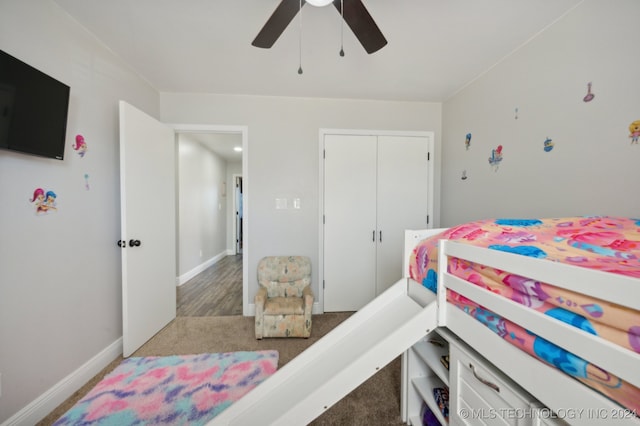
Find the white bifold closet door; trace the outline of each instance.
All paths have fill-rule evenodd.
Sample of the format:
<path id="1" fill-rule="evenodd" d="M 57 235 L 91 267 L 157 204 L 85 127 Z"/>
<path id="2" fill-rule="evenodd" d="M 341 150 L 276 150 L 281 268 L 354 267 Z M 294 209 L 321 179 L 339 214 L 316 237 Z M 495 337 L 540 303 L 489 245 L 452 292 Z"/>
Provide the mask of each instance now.
<path id="1" fill-rule="evenodd" d="M 324 310 L 329 312 L 356 311 L 375 297 L 375 279 L 376 273 L 374 262 L 376 251 L 376 195 L 377 155 L 376 148 L 377 138 L 373 136 L 357 136 L 325 135 L 324 228 Z"/>
<path id="2" fill-rule="evenodd" d="M 419 136 L 352 135 L 324 135 L 324 254 L 324 311 L 329 312 L 358 310 L 402 277 L 402 257 L 404 230 L 426 228 L 428 219 L 429 163 L 428 159 L 429 138 Z"/>

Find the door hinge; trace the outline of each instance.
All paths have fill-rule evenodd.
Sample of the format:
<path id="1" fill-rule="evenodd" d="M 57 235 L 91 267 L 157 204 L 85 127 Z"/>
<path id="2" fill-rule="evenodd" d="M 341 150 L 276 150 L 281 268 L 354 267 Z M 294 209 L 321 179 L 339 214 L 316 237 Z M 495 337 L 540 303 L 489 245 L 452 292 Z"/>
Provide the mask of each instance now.
<path id="1" fill-rule="evenodd" d="M 326 149 L 323 149 L 323 159 L 326 159 Z"/>
<path id="2" fill-rule="evenodd" d="M 430 215 L 427 215 L 426 220 L 427 226 L 429 223 L 430 217 L 428 216 Z"/>
<path id="3" fill-rule="evenodd" d="M 325 217 L 324 213 L 323 216 L 323 225 L 326 224 Z"/>
<path id="4" fill-rule="evenodd" d="M 325 289 L 325 280 L 323 280 L 323 289 Z"/>

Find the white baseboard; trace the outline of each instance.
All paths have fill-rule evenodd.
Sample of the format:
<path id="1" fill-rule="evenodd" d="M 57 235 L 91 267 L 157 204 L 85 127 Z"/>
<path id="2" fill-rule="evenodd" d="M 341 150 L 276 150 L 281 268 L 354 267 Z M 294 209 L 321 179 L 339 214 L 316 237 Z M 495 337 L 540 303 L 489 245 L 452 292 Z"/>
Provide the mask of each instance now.
<path id="1" fill-rule="evenodd" d="M 55 409 L 117 358 L 122 355 L 122 351 L 123 347 L 122 338 L 119 338 L 103 350 L 80 367 L 60 381 L 3 423 L 0 426 L 31 426 L 37 423 L 52 412 Z"/>
<path id="2" fill-rule="evenodd" d="M 192 269 L 184 274 L 177 277 L 176 283 L 177 287 L 182 285 L 194 277 L 219 261 L 228 255 L 228 251 L 225 250 L 212 258 L 201 264 Z"/>
<path id="3" fill-rule="evenodd" d="M 255 307 L 255 303 L 249 303 L 246 307 L 246 308 L 243 312 L 243 316 L 246 316 L 255 317 L 255 313 L 256 309 Z"/>

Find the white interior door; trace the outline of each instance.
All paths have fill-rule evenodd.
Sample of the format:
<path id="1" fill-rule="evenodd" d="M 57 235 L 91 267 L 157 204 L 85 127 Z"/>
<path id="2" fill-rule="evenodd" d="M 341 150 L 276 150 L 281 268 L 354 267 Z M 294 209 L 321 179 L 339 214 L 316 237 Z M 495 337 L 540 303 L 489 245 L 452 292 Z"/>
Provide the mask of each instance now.
<path id="1" fill-rule="evenodd" d="M 376 184 L 376 136 L 342 135 L 325 135 L 324 142 L 325 157 L 324 164 L 324 274 L 324 312 L 356 311 L 375 297 L 375 268 Z"/>
<path id="2" fill-rule="evenodd" d="M 125 102 L 120 101 L 121 237 L 126 247 L 121 248 L 122 256 L 123 338 L 123 356 L 127 357 L 176 317 L 176 303 L 175 178 L 175 136 L 173 130 Z"/>
<path id="3" fill-rule="evenodd" d="M 378 136 L 377 216 L 378 230 L 376 295 L 380 294 L 402 277 L 402 261 L 405 229 L 427 229 L 428 199 L 431 184 L 429 180 L 429 170 L 430 164 L 428 160 L 429 141 L 428 137 L 408 136 Z"/>
<path id="4" fill-rule="evenodd" d="M 242 176 L 235 176 L 235 194 L 234 198 L 235 206 L 234 205 L 235 213 L 235 254 L 242 254 L 243 250 L 243 207 L 242 209 L 243 201 L 243 183 Z"/>

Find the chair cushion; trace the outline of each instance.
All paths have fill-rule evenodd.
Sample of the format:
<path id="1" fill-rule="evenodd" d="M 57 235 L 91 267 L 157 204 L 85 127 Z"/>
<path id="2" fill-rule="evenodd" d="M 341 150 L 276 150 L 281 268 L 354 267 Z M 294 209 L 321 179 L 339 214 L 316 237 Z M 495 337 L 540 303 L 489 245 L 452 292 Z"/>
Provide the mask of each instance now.
<path id="1" fill-rule="evenodd" d="M 267 289 L 268 297 L 302 297 L 302 293 L 304 288 L 310 285 L 311 281 L 311 259 L 305 256 L 270 256 L 261 259 L 258 265 L 258 280 L 259 284 Z"/>
<path id="2" fill-rule="evenodd" d="M 303 315 L 304 313 L 303 299 L 295 297 L 276 297 L 272 298 L 268 298 L 264 307 L 264 315 Z"/>

